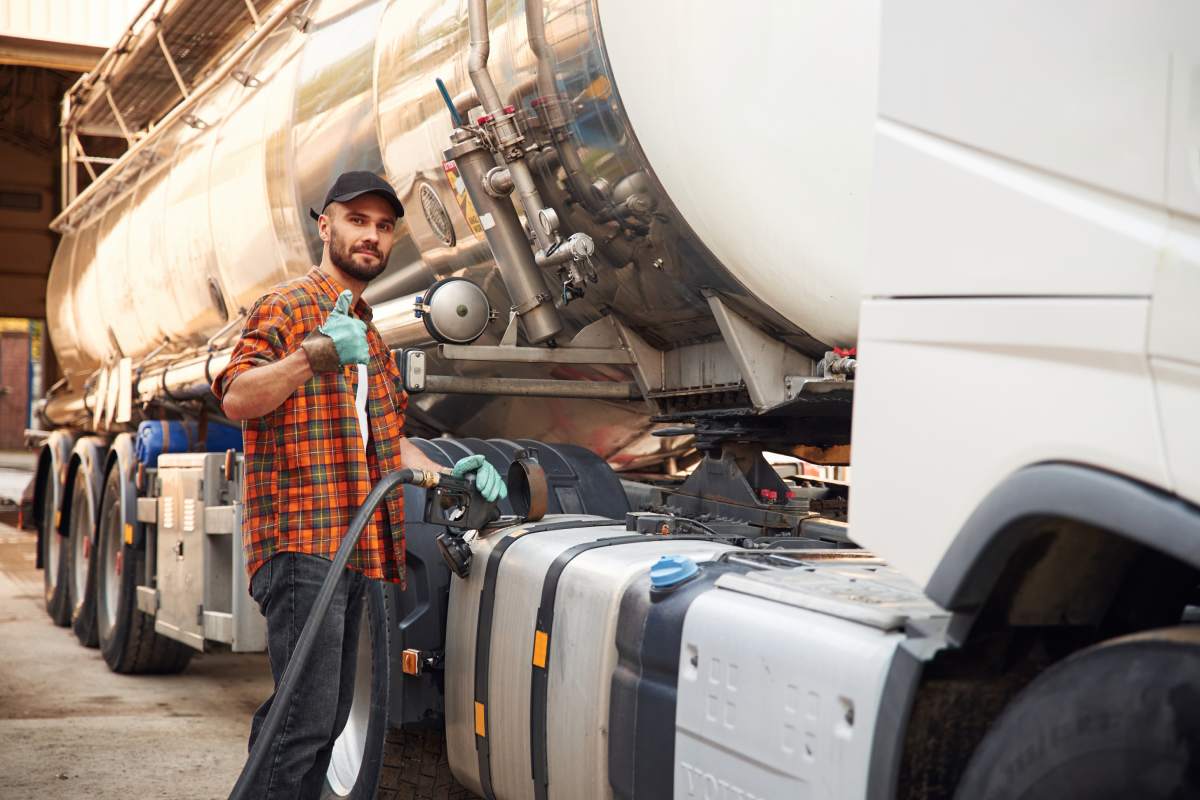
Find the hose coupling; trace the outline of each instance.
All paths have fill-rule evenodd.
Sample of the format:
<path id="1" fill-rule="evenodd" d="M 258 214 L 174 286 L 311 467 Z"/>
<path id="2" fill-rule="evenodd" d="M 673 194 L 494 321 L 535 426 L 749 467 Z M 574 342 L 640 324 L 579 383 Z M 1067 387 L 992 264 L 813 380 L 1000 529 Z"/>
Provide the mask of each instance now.
<path id="1" fill-rule="evenodd" d="M 435 471 L 425 470 L 417 468 L 411 468 L 413 475 L 412 484 L 426 489 L 430 489 L 438 485 L 441 477 L 441 473 Z"/>

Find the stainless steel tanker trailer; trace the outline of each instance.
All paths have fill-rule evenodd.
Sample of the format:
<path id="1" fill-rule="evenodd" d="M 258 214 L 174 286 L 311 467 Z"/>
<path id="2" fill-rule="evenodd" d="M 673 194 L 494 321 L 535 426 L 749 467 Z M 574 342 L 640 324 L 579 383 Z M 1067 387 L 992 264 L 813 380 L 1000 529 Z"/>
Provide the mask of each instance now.
<path id="1" fill-rule="evenodd" d="M 248 601 L 240 545 L 241 441 L 207 391 L 250 305 L 267 287 L 305 272 L 321 253 L 308 214 L 338 172 L 366 168 L 388 177 L 407 207 L 399 245 L 366 296 L 405 376 L 411 436 L 441 463 L 475 451 L 522 480 L 497 525 L 458 531 L 423 491 L 405 486 L 410 567 L 406 588 L 376 587 L 363 626 L 355 704 L 327 776 L 330 796 L 540 798 L 1046 797 L 1105 791 L 1150 798 L 1194 790 L 1196 628 L 1191 626 L 1200 560 L 1200 430 L 1192 413 L 1200 391 L 1200 179 L 1194 165 L 1197 9 L 1183 4 L 961 4 L 634 2 L 626 0 L 172 0 L 150 3 L 122 40 L 63 100 L 65 207 L 48 293 L 49 332 L 65 377 L 45 398 L 36 494 L 48 612 L 121 672 L 181 671 L 194 651 L 263 649 L 263 620 Z M 848 466 L 853 445 L 853 498 L 846 483 L 780 474 L 763 453 Z M 83 140 L 120 142 L 117 158 L 87 156 Z M 81 192 L 75 178 L 106 165 Z"/>

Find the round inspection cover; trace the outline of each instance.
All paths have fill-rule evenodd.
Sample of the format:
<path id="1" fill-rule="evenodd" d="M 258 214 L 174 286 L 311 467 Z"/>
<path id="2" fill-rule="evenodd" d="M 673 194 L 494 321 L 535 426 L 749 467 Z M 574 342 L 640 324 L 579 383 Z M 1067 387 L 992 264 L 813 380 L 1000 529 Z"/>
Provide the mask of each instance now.
<path id="1" fill-rule="evenodd" d="M 425 304 L 428 310 L 424 313 L 424 322 L 429 333 L 437 340 L 444 343 L 467 344 L 478 338 L 485 330 L 490 319 L 491 309 L 486 295 L 480 287 L 465 278 L 448 278 L 434 284 L 425 296 Z"/>

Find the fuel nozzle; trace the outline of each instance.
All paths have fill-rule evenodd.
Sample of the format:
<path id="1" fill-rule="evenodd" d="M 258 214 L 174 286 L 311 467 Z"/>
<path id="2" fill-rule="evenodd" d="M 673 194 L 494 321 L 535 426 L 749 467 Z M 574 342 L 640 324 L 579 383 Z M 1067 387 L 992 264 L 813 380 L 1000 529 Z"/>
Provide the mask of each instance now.
<path id="1" fill-rule="evenodd" d="M 467 531 L 483 529 L 499 520 L 501 524 L 540 520 L 546 514 L 548 501 L 548 484 L 534 448 L 528 448 L 517 452 L 507 472 L 508 500 L 516 516 L 502 518 L 497 503 L 486 501 L 476 488 L 474 473 L 460 478 L 443 473 L 439 475 L 437 485 L 429 488 L 426 497 L 425 521 L 446 528 L 434 539 L 448 568 L 457 576 L 466 579 L 470 574 L 472 555 L 470 544 L 464 536 Z"/>
<path id="2" fill-rule="evenodd" d="M 472 557 L 470 546 L 464 539 L 465 531 L 481 529 L 501 516 L 496 503 L 486 501 L 475 486 L 475 475 L 456 477 L 443 473 L 439 478 L 438 484 L 427 491 L 425 515 L 425 522 L 443 526 L 447 529 L 439 534 L 435 541 L 442 556 L 449 569 L 457 576 L 464 579 L 469 576 Z"/>

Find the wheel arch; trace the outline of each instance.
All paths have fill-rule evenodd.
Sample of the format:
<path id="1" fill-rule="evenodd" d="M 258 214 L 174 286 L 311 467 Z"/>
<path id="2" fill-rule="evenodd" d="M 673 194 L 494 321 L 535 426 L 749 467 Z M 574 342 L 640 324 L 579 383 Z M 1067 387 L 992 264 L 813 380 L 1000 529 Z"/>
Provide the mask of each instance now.
<path id="1" fill-rule="evenodd" d="M 78 434 L 68 430 L 57 430 L 52 432 L 40 449 L 35 470 L 34 491 L 34 504 L 37 535 L 36 568 L 44 568 L 43 558 L 44 522 L 41 512 L 47 491 L 57 492 L 53 496 L 57 501 L 55 511 L 61 510 L 64 486 L 66 482 L 64 467 L 68 463 Z"/>
<path id="2" fill-rule="evenodd" d="M 927 596 L 948 610 L 969 617 L 1002 610 L 1024 624 L 1098 624 L 1111 610 L 1103 600 L 1118 595 L 1128 580 L 1136 578 L 1136 562 L 1148 559 L 1168 570 L 1173 563 L 1178 573 L 1200 569 L 1200 508 L 1168 492 L 1119 474 L 1080 464 L 1054 462 L 1034 465 L 1015 472 L 992 491 L 967 520 L 926 585 Z"/>
<path id="3" fill-rule="evenodd" d="M 896 778 L 895 797 L 950 797 L 983 735 L 1026 685 L 1049 667 L 1086 648 L 1122 636 L 1178 624 L 1185 605 L 1196 603 L 1200 576 L 1200 507 L 1161 489 L 1111 471 L 1077 463 L 1051 462 L 1020 468 L 997 486 L 971 514 L 924 588 L 929 597 L 952 613 L 944 647 L 923 662 L 915 679 L 909 678 Z M 954 735 L 944 735 L 952 718 Z"/>

